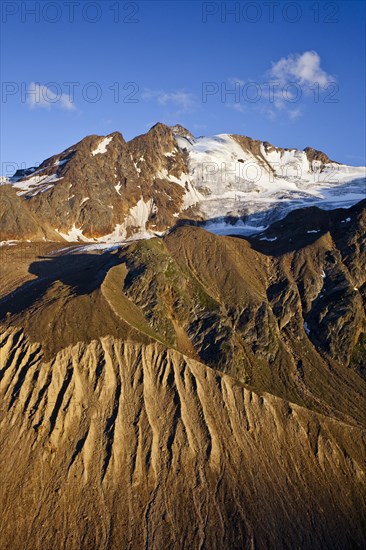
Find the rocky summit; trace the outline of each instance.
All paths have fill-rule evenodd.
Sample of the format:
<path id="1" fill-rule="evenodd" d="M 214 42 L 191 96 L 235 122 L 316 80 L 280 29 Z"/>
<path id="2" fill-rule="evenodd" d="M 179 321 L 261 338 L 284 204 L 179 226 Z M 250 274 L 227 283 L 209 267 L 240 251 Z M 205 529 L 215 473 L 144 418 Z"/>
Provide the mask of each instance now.
<path id="1" fill-rule="evenodd" d="M 33 168 L 19 171 L 0 186 L 0 399 L 1 518 L 0 547 L 6 549 L 221 549 L 363 549 L 366 544 L 366 227 L 365 168 L 346 166 L 313 149 L 284 149 L 244 136 L 224 134 L 197 138 L 180 125 L 170 127 L 159 123 L 145 134 L 126 142 L 120 133 L 88 137 Z"/>

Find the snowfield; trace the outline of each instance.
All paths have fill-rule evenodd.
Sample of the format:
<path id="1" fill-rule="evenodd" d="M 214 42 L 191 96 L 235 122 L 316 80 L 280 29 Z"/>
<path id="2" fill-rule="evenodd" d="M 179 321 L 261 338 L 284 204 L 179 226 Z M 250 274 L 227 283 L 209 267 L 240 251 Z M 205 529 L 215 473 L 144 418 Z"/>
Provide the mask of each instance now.
<path id="1" fill-rule="evenodd" d="M 260 150 L 262 158 L 242 148 L 232 135 L 222 134 L 216 136 L 199 138 L 194 140 L 176 136 L 177 143 L 180 148 L 187 151 L 189 156 L 189 174 L 185 175 L 196 194 L 196 205 L 204 219 L 210 220 L 205 225 L 206 229 L 218 234 L 236 234 L 249 235 L 260 231 L 270 223 L 284 217 L 288 212 L 297 208 L 316 205 L 323 209 L 347 208 L 366 197 L 366 167 L 354 167 L 333 163 L 328 164 L 322 167 L 319 161 L 309 161 L 305 152 L 294 149 L 284 151 L 277 149 L 267 152 L 262 143 Z M 226 220 L 229 216 L 242 218 L 235 224 Z"/>

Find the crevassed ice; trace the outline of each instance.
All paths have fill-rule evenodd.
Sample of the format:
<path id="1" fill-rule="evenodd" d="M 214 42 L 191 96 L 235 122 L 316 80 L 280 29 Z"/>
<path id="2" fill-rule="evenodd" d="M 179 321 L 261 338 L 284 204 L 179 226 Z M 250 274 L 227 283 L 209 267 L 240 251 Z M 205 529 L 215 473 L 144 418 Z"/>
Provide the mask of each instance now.
<path id="1" fill-rule="evenodd" d="M 245 234 L 257 232 L 256 228 L 283 217 L 292 210 L 306 206 L 316 205 L 324 209 L 348 207 L 365 198 L 366 172 L 365 167 L 354 167 L 331 163 L 320 169 L 321 165 L 319 161 L 309 162 L 305 152 L 294 149 L 286 151 L 275 149 L 267 153 L 262 143 L 261 150 L 264 160 L 243 149 L 231 135 L 221 134 L 216 136 L 191 139 L 175 136 L 177 145 L 188 152 L 189 174 L 184 174 L 185 179 L 189 181 L 197 196 L 191 195 L 190 205 L 194 204 L 208 222 L 205 228 L 216 233 L 223 233 L 227 229 L 230 234 L 234 232 L 232 223 L 225 223 L 224 218 L 228 216 L 238 217 L 248 216 L 246 224 L 238 224 L 235 232 Z"/>

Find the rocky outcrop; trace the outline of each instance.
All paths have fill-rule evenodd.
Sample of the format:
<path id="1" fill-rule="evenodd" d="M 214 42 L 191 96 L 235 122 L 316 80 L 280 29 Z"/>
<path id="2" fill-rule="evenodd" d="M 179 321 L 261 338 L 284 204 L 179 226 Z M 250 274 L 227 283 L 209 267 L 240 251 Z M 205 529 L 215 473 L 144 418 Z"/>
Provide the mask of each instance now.
<path id="1" fill-rule="evenodd" d="M 318 161 L 323 165 L 331 163 L 335 163 L 337 161 L 332 161 L 324 152 L 314 149 L 311 147 L 305 147 L 305 149 L 304 150 L 309 161 L 310 162 L 315 161 L 313 160 Z"/>
<path id="2" fill-rule="evenodd" d="M 60 154 L 47 159 L 37 168 L 18 171 L 11 180 L 19 196 L 28 200 L 28 205 L 34 215 L 50 224 L 60 235 L 68 240 L 108 238 L 121 241 L 136 232 L 147 230 L 160 231 L 172 227 L 177 219 L 173 215 L 183 209 L 184 182 L 179 179 L 186 169 L 186 155 L 178 150 L 172 129 L 162 124 L 157 124 L 146 134 L 136 138 L 127 144 L 119 132 L 115 132 L 105 137 L 89 136 Z M 6 231 L 5 219 L 1 223 Z"/>
<path id="3" fill-rule="evenodd" d="M 185 182 L 184 177 L 188 180 L 187 153 L 182 152 L 178 146 L 172 129 L 164 124 L 158 123 L 145 134 L 137 137 L 130 141 L 128 145 L 133 159 L 139 173 L 143 195 L 151 198 L 155 207 L 153 215 L 148 220 L 147 228 L 153 231 L 164 231 L 169 227 L 173 227 L 177 219 L 173 216 L 184 209 Z"/>
<path id="4" fill-rule="evenodd" d="M 308 337 L 322 354 L 345 365 L 351 365 L 356 361 L 363 376 L 366 363 L 360 359 L 365 331 L 365 294 L 366 290 L 365 265 L 366 260 L 365 249 L 366 202 L 364 201 L 347 210 L 341 209 L 328 212 L 315 208 L 302 210 L 289 214 L 287 218 L 274 224 L 270 228 L 251 240 L 255 248 L 280 258 L 281 264 L 286 256 L 291 262 L 291 274 L 300 293 L 304 321 Z M 279 300 L 278 290 L 276 286 L 276 299 Z"/>

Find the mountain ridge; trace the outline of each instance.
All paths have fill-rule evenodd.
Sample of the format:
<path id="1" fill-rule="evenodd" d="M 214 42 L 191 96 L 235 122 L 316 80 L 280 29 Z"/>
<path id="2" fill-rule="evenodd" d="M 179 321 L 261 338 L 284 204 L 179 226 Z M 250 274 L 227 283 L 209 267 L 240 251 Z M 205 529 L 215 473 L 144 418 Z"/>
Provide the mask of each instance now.
<path id="1" fill-rule="evenodd" d="M 282 217 L 290 210 L 306 205 L 318 204 L 328 208 L 353 204 L 365 196 L 365 169 L 348 167 L 330 160 L 326 153 L 307 147 L 303 151 L 275 147 L 268 143 L 238 135 L 222 134 L 208 138 L 194 138 L 191 133 L 180 125 L 171 127 L 158 122 L 149 131 L 126 142 L 119 131 L 104 136 L 90 135 L 60 153 L 46 159 L 39 167 L 17 171 L 8 183 L 13 186 L 17 194 L 27 205 L 24 209 L 24 218 L 28 216 L 27 209 L 39 219 L 40 225 L 50 226 L 53 235 L 58 234 L 60 240 L 101 242 L 115 241 L 152 236 L 167 231 L 180 219 L 199 221 L 210 228 L 210 221 L 221 217 L 221 223 L 211 223 L 211 230 L 250 234 Z M 5 241 L 14 238 L 12 229 L 5 217 L 0 226 L 0 239 Z M 229 217 L 237 219 L 237 223 L 226 223 Z M 22 238 L 33 238 L 28 231 Z"/>

